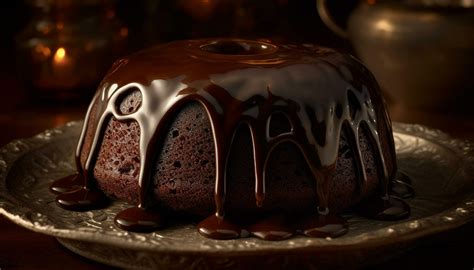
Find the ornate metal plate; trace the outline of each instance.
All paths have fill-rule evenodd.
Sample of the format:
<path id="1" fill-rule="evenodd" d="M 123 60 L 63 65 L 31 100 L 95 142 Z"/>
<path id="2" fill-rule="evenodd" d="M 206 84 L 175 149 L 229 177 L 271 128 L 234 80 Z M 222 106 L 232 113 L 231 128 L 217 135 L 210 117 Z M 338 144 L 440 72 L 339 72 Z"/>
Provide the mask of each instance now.
<path id="1" fill-rule="evenodd" d="M 387 258 L 409 247 L 416 240 L 425 236 L 457 227 L 474 219 L 474 143 L 453 139 L 440 131 L 417 125 L 394 123 L 394 130 L 400 170 L 411 177 L 417 196 L 407 201 L 413 209 L 410 219 L 395 222 L 369 220 L 358 216 L 348 216 L 351 232 L 339 238 L 316 239 L 304 237 L 295 237 L 286 241 L 274 242 L 251 238 L 221 241 L 204 238 L 198 234 L 193 224 L 179 224 L 151 234 L 132 233 L 120 230 L 113 223 L 114 214 L 130 205 L 117 201 L 105 209 L 83 212 L 67 211 L 55 206 L 54 195 L 49 193 L 48 186 L 54 180 L 70 174 L 75 171 L 73 152 L 83 122 L 72 122 L 61 128 L 48 130 L 32 138 L 16 140 L 0 149 L 0 212 L 19 225 L 35 231 L 57 237 L 62 244 L 75 252 L 95 260 L 122 267 L 147 268 L 165 267 L 174 269 L 189 268 L 225 268 L 250 265 L 303 266 L 346 265 L 350 263 L 370 263 L 376 258 Z"/>

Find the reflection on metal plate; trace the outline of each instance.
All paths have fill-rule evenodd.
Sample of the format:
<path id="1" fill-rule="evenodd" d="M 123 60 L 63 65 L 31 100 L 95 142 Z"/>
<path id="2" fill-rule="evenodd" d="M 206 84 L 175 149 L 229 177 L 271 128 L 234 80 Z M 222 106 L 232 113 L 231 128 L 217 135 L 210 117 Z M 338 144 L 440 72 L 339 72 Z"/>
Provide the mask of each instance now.
<path id="1" fill-rule="evenodd" d="M 400 170 L 411 177 L 416 194 L 415 198 L 406 200 L 413 209 L 410 219 L 394 222 L 370 220 L 359 216 L 349 216 L 350 230 L 344 237 L 320 239 L 297 237 L 284 241 L 274 242 L 251 238 L 221 241 L 204 238 L 198 234 L 193 224 L 184 224 L 172 226 L 164 230 L 148 234 L 127 232 L 114 227 L 113 220 L 115 214 L 130 205 L 117 201 L 104 209 L 84 212 L 66 211 L 56 206 L 53 195 L 48 192 L 50 182 L 74 172 L 74 150 L 82 122 L 72 122 L 61 128 L 48 130 L 32 138 L 17 140 L 0 149 L 0 212 L 19 225 L 35 231 L 57 237 L 63 245 L 77 253 L 95 260 L 121 267 L 150 268 L 165 267 L 174 269 L 189 268 L 220 268 L 243 267 L 247 265 L 305 266 L 344 265 L 348 263 L 366 263 L 377 257 L 388 257 L 402 251 L 418 238 L 457 227 L 474 219 L 474 143 L 453 139 L 441 132 L 418 125 L 394 123 L 395 139 Z"/>

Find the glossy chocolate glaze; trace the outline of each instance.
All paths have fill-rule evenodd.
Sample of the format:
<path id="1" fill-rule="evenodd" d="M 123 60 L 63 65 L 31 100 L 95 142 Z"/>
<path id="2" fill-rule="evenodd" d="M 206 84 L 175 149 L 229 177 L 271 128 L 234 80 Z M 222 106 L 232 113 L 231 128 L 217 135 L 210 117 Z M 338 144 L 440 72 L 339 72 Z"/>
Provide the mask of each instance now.
<path id="1" fill-rule="evenodd" d="M 391 134 L 390 121 L 377 85 L 371 74 L 358 62 L 351 57 L 312 45 L 278 45 L 267 42 L 231 39 L 180 41 L 146 50 L 116 62 L 101 84 L 88 111 L 77 149 L 76 156 L 79 173 L 73 182 L 76 190 L 58 195 L 57 203 L 64 208 L 73 209 L 79 195 L 92 208 L 94 200 L 100 202 L 94 188 L 93 167 L 100 148 L 100 142 L 110 117 L 120 121 L 136 121 L 140 128 L 140 144 L 139 204 L 118 214 L 115 220 L 117 225 L 124 229 L 136 231 L 150 231 L 162 226 L 163 218 L 159 213 L 147 210 L 154 204 L 150 199 L 149 193 L 153 160 L 158 140 L 166 124 L 179 108 L 190 101 L 197 101 L 203 105 L 211 123 L 216 155 L 215 204 L 216 212 L 198 224 L 199 233 L 208 237 L 218 239 L 228 239 L 246 236 L 249 232 L 258 237 L 269 240 L 283 240 L 298 232 L 313 237 L 336 237 L 348 232 L 347 222 L 328 210 L 328 181 L 335 168 L 341 131 L 345 128 L 353 152 L 359 180 L 358 187 L 362 190 L 367 178 L 359 145 L 359 129 L 365 125 L 373 143 L 380 170 L 380 194 L 373 200 L 378 204 L 367 208 L 365 214 L 382 219 L 398 219 L 409 215 L 408 205 L 387 195 L 391 176 L 388 172 L 379 136 L 383 128 L 385 134 Z M 294 143 L 301 151 L 314 177 L 319 213 L 310 213 L 300 221 L 290 222 L 284 217 L 273 216 L 267 217 L 250 226 L 237 225 L 226 218 L 224 206 L 226 194 L 226 163 L 235 133 L 240 124 L 248 125 L 251 134 L 255 173 L 255 200 L 257 207 L 265 204 L 265 172 L 267 160 L 275 147 L 284 142 Z M 285 115 L 291 126 L 291 132 L 270 136 L 269 127 L 272 115 L 278 113 Z M 143 101 L 138 109 L 125 114 L 119 110 L 120 100 L 138 88 Z M 51 189 L 56 192 L 67 191 L 67 179 L 52 184 Z M 88 149 L 83 149 L 87 128 L 93 135 L 92 146 Z M 389 148 L 391 159 L 395 162 L 394 141 L 389 137 Z M 88 155 L 83 165 L 80 157 L 84 150 Z M 82 179 L 83 185 L 77 190 L 77 180 Z M 94 117 L 90 114 L 95 105 Z M 88 207 L 82 206 L 76 210 L 82 210 Z"/>

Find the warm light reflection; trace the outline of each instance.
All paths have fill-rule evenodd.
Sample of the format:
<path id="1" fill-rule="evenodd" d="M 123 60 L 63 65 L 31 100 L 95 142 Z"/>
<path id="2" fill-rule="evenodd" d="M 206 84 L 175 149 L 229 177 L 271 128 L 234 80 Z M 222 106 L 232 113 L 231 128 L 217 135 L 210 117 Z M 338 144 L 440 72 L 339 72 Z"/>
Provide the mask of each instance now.
<path id="1" fill-rule="evenodd" d="M 52 27 L 51 23 L 47 22 L 39 22 L 37 26 L 37 30 L 46 35 L 46 34 L 50 33 L 51 29 L 52 31 Z"/>
<path id="2" fill-rule="evenodd" d="M 35 51 L 41 59 L 45 59 L 49 57 L 51 55 L 51 51 L 49 47 L 45 46 L 42 44 L 37 44 L 34 49 L 35 49 Z"/>
<path id="3" fill-rule="evenodd" d="M 181 0 L 180 2 L 179 0 L 179 5 L 186 10 L 186 12 L 195 18 L 199 20 L 208 20 L 212 15 L 219 1 L 211 0 Z"/>
<path id="4" fill-rule="evenodd" d="M 61 63 L 65 61 L 66 55 L 66 51 L 63 47 L 59 47 L 61 48 L 58 48 L 54 56 L 54 61 L 57 63 Z"/>
<path id="5" fill-rule="evenodd" d="M 128 28 L 126 27 L 122 27 L 120 30 L 120 36 L 125 37 L 129 36 L 128 35 Z"/>
<path id="6" fill-rule="evenodd" d="M 56 115 L 53 119 L 54 126 L 61 126 L 65 124 L 69 121 L 70 121 L 70 120 L 66 114 L 58 114 L 60 115 Z"/>
<path id="7" fill-rule="evenodd" d="M 465 7 L 466 8 L 470 8 L 474 6 L 474 0 L 462 0 L 461 2 L 461 6 Z"/>
<path id="8" fill-rule="evenodd" d="M 378 0 L 367 0 L 367 3 L 370 5 L 375 5 L 377 1 Z"/>
<path id="9" fill-rule="evenodd" d="M 375 23 L 375 28 L 382 31 L 391 32 L 393 31 L 393 26 L 389 21 L 382 19 Z"/>

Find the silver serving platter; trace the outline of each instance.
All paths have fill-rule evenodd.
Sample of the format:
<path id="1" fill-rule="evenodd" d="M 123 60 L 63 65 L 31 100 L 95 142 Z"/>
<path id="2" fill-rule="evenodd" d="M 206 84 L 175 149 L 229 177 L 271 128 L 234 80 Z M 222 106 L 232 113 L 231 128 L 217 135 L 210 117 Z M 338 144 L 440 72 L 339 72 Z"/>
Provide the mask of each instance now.
<path id="1" fill-rule="evenodd" d="M 16 140 L 0 149 L 0 212 L 15 223 L 31 230 L 56 237 L 64 246 L 81 255 L 101 262 L 120 267 L 148 269 L 154 268 L 181 269 L 185 267 L 195 269 L 216 269 L 252 266 L 275 266 L 279 268 L 305 266 L 342 266 L 368 264 L 393 256 L 407 249 L 422 237 L 458 227 L 474 219 L 474 143 L 451 138 L 442 132 L 417 125 L 393 123 L 399 169 L 411 177 L 416 194 L 415 198 L 407 200 L 413 210 L 410 219 L 394 222 L 374 221 L 355 215 L 348 215 L 350 232 L 340 238 L 309 238 L 300 236 L 284 241 L 274 242 L 251 238 L 223 241 L 208 239 L 199 235 L 193 224 L 175 225 L 160 231 L 148 234 L 127 232 L 114 227 L 113 220 L 116 213 L 131 205 L 117 200 L 105 209 L 83 212 L 74 212 L 61 209 L 55 203 L 55 196 L 47 190 L 51 182 L 74 172 L 74 150 L 83 122 L 71 122 L 64 127 L 48 130 L 32 138 Z"/>

